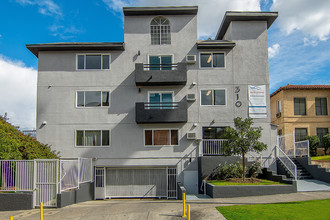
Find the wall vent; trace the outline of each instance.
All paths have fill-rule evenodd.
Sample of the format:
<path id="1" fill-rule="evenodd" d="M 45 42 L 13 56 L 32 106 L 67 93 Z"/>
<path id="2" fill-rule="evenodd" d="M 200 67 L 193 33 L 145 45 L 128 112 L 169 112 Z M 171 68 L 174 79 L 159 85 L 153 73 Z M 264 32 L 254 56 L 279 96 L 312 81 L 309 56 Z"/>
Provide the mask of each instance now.
<path id="1" fill-rule="evenodd" d="M 188 132 L 187 135 L 187 139 L 191 140 L 196 139 L 196 133 L 194 132 Z"/>
<path id="2" fill-rule="evenodd" d="M 186 58 L 186 62 L 190 64 L 192 64 L 196 63 L 196 55 L 187 55 Z"/>
<path id="3" fill-rule="evenodd" d="M 193 94 L 187 94 L 186 96 L 186 100 L 189 101 L 195 101 L 196 99 L 196 95 L 192 93 Z"/>

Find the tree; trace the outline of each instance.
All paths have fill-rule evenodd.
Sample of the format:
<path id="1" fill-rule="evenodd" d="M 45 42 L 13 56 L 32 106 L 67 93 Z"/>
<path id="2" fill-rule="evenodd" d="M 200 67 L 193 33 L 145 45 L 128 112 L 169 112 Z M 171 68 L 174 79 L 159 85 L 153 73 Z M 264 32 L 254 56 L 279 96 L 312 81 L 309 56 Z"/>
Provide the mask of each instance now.
<path id="1" fill-rule="evenodd" d="M 306 138 L 309 142 L 309 148 L 311 157 L 312 156 L 316 156 L 317 154 L 317 149 L 319 145 L 320 141 L 319 137 L 315 135 L 313 136 L 306 136 Z"/>
<path id="2" fill-rule="evenodd" d="M 19 130 L 9 123 L 7 122 L 7 118 L 0 115 L 0 159 L 10 160 L 11 159 L 21 159 L 25 160 L 38 159 L 54 159 L 58 157 L 58 152 L 51 150 L 50 146 L 43 144 L 39 142 L 34 138 L 30 136 L 22 134 Z"/>
<path id="3" fill-rule="evenodd" d="M 248 151 L 254 151 L 258 153 L 266 149 L 267 149 L 267 145 L 259 141 L 261 135 L 262 127 L 251 127 L 253 124 L 253 119 L 249 118 L 243 119 L 238 117 L 234 119 L 234 128 L 230 127 L 226 127 L 224 137 L 228 140 L 224 146 L 224 150 L 228 155 L 237 154 L 242 155 L 242 163 L 243 167 L 242 174 L 243 181 L 245 181 L 245 156 Z"/>
<path id="4" fill-rule="evenodd" d="M 327 155 L 327 151 L 330 147 L 330 133 L 329 133 L 325 135 L 324 135 L 322 139 L 322 144 L 324 148 L 325 155 Z"/>

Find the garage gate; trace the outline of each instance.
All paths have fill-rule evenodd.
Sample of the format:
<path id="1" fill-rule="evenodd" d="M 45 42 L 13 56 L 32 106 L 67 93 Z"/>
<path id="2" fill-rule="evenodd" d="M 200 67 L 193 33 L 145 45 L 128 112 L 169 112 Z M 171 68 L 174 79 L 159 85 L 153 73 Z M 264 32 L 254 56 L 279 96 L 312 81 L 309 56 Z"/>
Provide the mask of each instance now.
<path id="1" fill-rule="evenodd" d="M 105 168 L 105 177 L 103 178 L 96 177 L 96 184 L 98 186 L 97 179 L 104 179 L 105 183 L 105 197 L 112 198 L 136 197 L 143 198 L 151 197 L 168 198 L 176 198 L 176 168 L 164 168 Z M 97 168 L 98 170 L 103 168 Z"/>

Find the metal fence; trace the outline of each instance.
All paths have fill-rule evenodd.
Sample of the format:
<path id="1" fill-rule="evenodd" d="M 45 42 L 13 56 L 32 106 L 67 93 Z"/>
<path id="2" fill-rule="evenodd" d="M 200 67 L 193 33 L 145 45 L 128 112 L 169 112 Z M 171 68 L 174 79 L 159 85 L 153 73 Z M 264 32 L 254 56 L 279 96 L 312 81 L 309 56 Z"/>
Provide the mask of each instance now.
<path id="1" fill-rule="evenodd" d="M 291 134 L 281 135 L 283 136 L 278 136 L 278 145 L 281 150 L 287 155 L 290 157 L 294 157 L 305 156 L 309 157 L 309 141 L 307 140 L 296 142 L 295 141 L 294 133 L 289 133 Z"/>
<path id="2" fill-rule="evenodd" d="M 202 140 L 203 150 L 203 155 L 225 155 L 225 153 L 223 147 L 225 142 L 227 142 L 227 140 L 225 139 L 204 139 Z"/>
<path id="3" fill-rule="evenodd" d="M 89 182 L 93 180 L 92 171 L 92 159 L 88 158 L 79 158 L 75 159 L 47 159 L 25 160 L 0 160 L 0 191 L 29 191 L 34 193 L 34 206 L 38 206 L 42 201 L 45 207 L 56 207 L 57 194 L 70 189 L 78 188 L 80 183 Z"/>

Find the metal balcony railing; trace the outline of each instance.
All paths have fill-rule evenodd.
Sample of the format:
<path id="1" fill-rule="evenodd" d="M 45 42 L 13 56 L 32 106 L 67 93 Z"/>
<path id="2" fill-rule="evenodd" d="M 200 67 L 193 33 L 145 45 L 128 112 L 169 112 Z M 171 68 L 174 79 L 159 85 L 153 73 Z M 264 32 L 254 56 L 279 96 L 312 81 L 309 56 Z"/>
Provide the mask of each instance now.
<path id="1" fill-rule="evenodd" d="M 203 148 L 203 154 L 204 156 L 211 155 L 226 155 L 223 148 L 224 144 L 228 141 L 225 139 L 204 139 L 202 140 Z"/>

